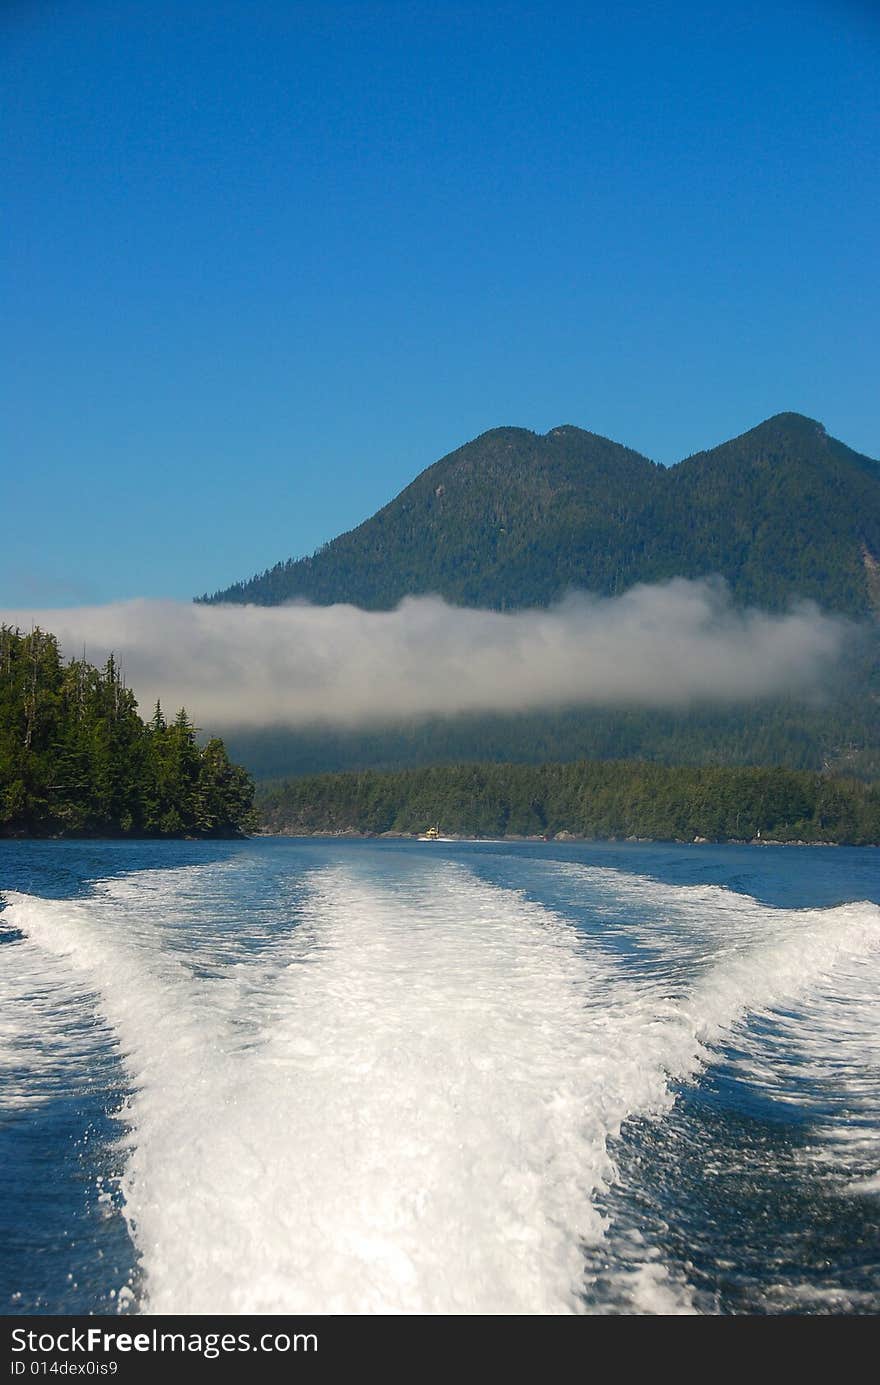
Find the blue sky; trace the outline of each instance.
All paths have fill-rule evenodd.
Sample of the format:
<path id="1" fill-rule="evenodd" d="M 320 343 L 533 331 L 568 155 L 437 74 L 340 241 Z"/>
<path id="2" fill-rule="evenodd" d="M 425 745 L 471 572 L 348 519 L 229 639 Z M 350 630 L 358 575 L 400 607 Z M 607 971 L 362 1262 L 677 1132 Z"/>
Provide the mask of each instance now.
<path id="1" fill-rule="evenodd" d="M 857 449 L 880 456 L 877 250 L 880 17 L 860 0 L 593 4 L 246 3 L 6 0 L 0 19 L 0 76 L 4 126 L 3 501 L 0 606 L 75 604 L 144 595 L 188 598 L 305 551 L 362 520 L 436 458 L 489 427 L 511 423 L 543 431 L 567 421 L 614 437 L 665 463 L 720 441 L 785 408 L 808 413 Z"/>

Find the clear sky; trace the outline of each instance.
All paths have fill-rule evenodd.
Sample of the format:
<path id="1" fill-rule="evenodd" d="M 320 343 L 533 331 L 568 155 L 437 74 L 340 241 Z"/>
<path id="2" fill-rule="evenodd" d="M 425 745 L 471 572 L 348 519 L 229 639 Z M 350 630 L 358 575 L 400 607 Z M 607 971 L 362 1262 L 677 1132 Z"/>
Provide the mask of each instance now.
<path id="1" fill-rule="evenodd" d="M 880 7 L 871 0 L 774 0 L 551 3 L 235 0 L 4 0 L 0 12 L 4 203 L 1 606 L 101 601 L 138 595 L 188 597 L 307 551 L 369 515 L 432 461 L 491 426 L 577 423 L 669 463 L 789 408 L 814 416 L 856 449 L 880 456 L 880 168 Z"/>

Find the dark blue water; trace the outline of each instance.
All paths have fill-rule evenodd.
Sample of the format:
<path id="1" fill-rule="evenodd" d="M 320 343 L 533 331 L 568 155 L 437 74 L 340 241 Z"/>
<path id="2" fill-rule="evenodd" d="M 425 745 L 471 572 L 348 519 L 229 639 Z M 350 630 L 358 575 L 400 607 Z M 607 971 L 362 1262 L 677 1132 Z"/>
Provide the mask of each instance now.
<path id="1" fill-rule="evenodd" d="M 337 842 L 270 839 L 239 843 L 0 843 L 3 1021 L 0 1030 L 0 1299 L 7 1312 L 171 1311 L 876 1313 L 880 1300 L 880 852 L 871 849 L 568 844 Z"/>

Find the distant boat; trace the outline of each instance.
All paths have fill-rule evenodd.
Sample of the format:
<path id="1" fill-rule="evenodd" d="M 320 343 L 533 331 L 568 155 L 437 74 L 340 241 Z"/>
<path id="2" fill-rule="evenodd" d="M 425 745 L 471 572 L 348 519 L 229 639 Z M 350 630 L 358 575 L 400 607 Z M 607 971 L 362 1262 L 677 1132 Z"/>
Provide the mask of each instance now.
<path id="1" fill-rule="evenodd" d="M 420 834 L 418 838 L 419 841 L 435 841 L 440 840 L 440 833 L 439 824 L 437 824 L 428 828 L 424 834 Z"/>

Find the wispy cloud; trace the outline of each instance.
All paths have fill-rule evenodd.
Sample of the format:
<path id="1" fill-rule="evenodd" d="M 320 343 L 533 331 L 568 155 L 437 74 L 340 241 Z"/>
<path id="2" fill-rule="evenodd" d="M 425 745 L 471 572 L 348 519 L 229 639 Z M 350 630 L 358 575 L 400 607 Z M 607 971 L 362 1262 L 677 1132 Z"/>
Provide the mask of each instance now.
<path id="1" fill-rule="evenodd" d="M 614 599 L 575 594 L 553 608 L 506 613 L 453 607 L 436 597 L 408 598 L 394 611 L 368 613 L 349 605 L 275 607 L 209 606 L 146 600 L 72 609 L 0 611 L 0 619 L 26 627 L 34 622 L 56 633 L 68 655 L 85 650 L 93 662 L 115 651 L 144 709 L 158 698 L 170 709 L 184 704 L 203 728 L 374 724 L 421 715 L 527 710 L 581 704 L 680 707 L 696 702 L 728 703 L 820 689 L 840 660 L 851 626 L 805 602 L 782 614 L 736 609 L 723 582 L 676 579 L 665 584 L 637 587 Z"/>

